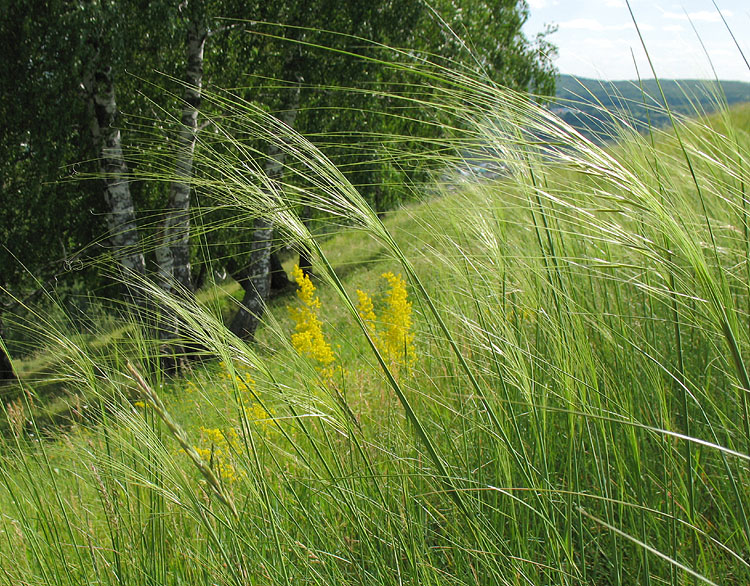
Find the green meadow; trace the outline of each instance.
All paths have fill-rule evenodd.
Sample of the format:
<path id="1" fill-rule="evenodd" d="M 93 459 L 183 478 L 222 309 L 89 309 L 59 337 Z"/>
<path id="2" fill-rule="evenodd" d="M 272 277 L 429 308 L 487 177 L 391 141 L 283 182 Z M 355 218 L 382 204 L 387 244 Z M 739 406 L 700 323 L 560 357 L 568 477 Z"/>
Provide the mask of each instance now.
<path id="1" fill-rule="evenodd" d="M 301 134 L 271 135 L 263 124 L 271 115 L 229 102 L 234 122 L 285 149 L 295 182 L 273 192 L 259 188 L 258 171 L 240 173 L 229 149 L 202 145 L 202 163 L 214 170 L 198 186 L 236 214 L 269 216 L 293 247 L 313 250 L 312 280 L 293 270 L 297 255 L 289 254 L 284 268 L 297 276 L 297 289 L 270 302 L 254 344 L 239 341 L 224 326 L 240 287 L 217 279 L 193 301 L 167 296 L 145 281 L 143 292 L 178 317 L 186 343 L 201 348 L 205 356 L 171 375 L 159 367 L 158 342 L 135 314 L 127 322 L 101 319 L 92 335 L 79 335 L 64 308 L 30 315 L 23 327 L 40 350 L 17 366 L 21 381 L 5 391 L 0 457 L 0 580 L 9 585 L 289 585 L 673 585 L 750 583 L 750 244 L 747 185 L 750 180 L 750 106 L 737 106 L 702 118 L 673 117 L 670 127 L 637 133 L 625 119 L 613 119 L 618 141 L 600 147 L 525 96 L 442 71 L 443 79 L 420 101 L 430 125 L 447 113 L 460 121 L 416 154 L 433 172 L 430 180 L 409 186 L 419 200 L 379 217 L 337 166 Z M 290 211 L 301 202 L 319 211 L 318 229 L 312 231 Z M 411 137 L 395 135 L 386 143 L 392 158 L 408 157 Z"/>

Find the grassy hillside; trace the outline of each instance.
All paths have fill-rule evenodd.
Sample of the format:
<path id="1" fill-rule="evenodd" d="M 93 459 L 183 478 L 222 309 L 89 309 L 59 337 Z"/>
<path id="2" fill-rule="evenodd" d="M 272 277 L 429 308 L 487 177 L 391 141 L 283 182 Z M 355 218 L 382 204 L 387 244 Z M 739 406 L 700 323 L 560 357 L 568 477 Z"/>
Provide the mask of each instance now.
<path id="1" fill-rule="evenodd" d="M 618 135 L 612 126 L 624 123 L 631 124 L 640 131 L 647 131 L 650 125 L 658 128 L 670 124 L 661 93 L 663 91 L 670 109 L 674 115 L 692 116 L 714 112 L 721 104 L 732 105 L 750 102 L 750 83 L 731 81 L 714 82 L 703 80 L 660 80 L 661 92 L 655 79 L 620 81 L 605 81 L 561 75 L 557 82 L 558 105 L 554 110 L 566 122 L 583 131 L 589 136 L 601 140 L 610 140 Z"/>
<path id="2" fill-rule="evenodd" d="M 230 336 L 219 319 L 228 301 L 220 286 L 196 304 L 147 291 L 181 318 L 186 335 L 216 356 L 171 380 L 159 368 L 156 342 L 135 322 L 105 345 L 71 336 L 64 319 L 44 322 L 38 333 L 46 353 L 54 358 L 53 376 L 82 398 L 76 427 L 43 442 L 28 417 L 38 399 L 34 381 L 25 381 L 17 399 L 4 404 L 8 427 L 0 455 L 0 568 L 7 584 L 377 584 L 462 585 L 747 584 L 750 580 L 750 431 L 748 357 L 750 353 L 750 250 L 746 196 L 750 108 L 742 107 L 648 136 L 632 133 L 607 151 L 582 139 L 561 121 L 520 96 L 465 80 L 442 91 L 441 109 L 465 116 L 450 143 L 430 154 L 448 167 L 472 144 L 487 145 L 508 176 L 425 186 L 425 202 L 391 213 L 381 222 L 346 181 L 304 138 L 290 134 L 282 140 L 307 186 L 304 199 L 346 229 L 318 240 L 288 211 L 299 201 L 300 181 L 263 201 L 256 177 L 234 173 L 232 162 L 203 153 L 223 173 L 199 187 L 232 195 L 231 204 L 249 214 L 270 214 L 293 242 L 313 246 L 316 256 L 314 281 L 299 280 L 298 293 L 274 302 L 256 344 L 248 345 Z M 237 106 L 236 116 L 259 116 Z"/>

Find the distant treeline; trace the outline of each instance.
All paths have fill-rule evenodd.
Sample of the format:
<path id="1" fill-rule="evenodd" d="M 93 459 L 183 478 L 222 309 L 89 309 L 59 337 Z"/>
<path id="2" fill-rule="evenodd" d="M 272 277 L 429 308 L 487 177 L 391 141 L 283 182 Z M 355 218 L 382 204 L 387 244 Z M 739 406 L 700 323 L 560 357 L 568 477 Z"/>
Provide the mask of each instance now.
<path id="1" fill-rule="evenodd" d="M 646 131 L 650 127 L 662 127 L 670 123 L 657 82 L 653 79 L 640 81 L 635 80 L 614 82 L 560 75 L 556 87 L 557 102 L 552 108 L 556 114 L 590 138 L 605 141 L 613 137 L 615 124 L 628 123 L 640 131 Z M 659 80 L 671 112 L 676 114 L 692 116 L 711 113 L 722 103 L 730 105 L 750 101 L 750 83 L 734 81 L 678 80 Z"/>

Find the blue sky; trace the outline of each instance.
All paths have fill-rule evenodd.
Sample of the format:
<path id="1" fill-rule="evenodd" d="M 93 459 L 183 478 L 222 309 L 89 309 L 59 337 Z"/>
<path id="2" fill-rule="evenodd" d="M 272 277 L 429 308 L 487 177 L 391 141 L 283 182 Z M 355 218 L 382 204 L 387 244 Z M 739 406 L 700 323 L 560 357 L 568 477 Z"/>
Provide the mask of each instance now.
<path id="1" fill-rule="evenodd" d="M 549 38 L 558 46 L 559 56 L 555 62 L 562 73 L 613 80 L 634 79 L 636 75 L 633 54 L 642 78 L 653 77 L 624 0 L 529 0 L 531 15 L 524 29 L 530 38 L 548 24 L 556 24 L 559 30 Z M 692 27 L 696 29 L 721 79 L 750 81 L 750 70 L 743 60 L 711 0 L 631 0 L 630 4 L 634 13 L 659 77 L 668 78 L 713 78 L 709 63 Z M 750 0 L 715 0 L 748 59 L 750 62 Z"/>

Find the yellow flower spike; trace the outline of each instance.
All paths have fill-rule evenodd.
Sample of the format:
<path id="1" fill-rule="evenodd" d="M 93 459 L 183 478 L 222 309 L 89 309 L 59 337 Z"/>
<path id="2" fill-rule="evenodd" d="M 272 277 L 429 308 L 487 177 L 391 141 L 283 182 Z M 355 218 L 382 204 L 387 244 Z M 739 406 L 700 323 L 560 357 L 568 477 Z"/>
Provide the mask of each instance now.
<path id="1" fill-rule="evenodd" d="M 200 427 L 201 435 L 201 446 L 195 448 L 201 459 L 208 464 L 212 464 L 214 469 L 222 479 L 228 482 L 232 482 L 245 475 L 237 470 L 234 464 L 234 458 L 239 446 L 239 434 L 235 428 L 230 428 L 226 431 L 216 428 Z"/>
<path id="2" fill-rule="evenodd" d="M 357 312 L 366 324 L 371 337 L 375 345 L 382 354 L 386 354 L 386 350 L 384 346 L 383 341 L 377 329 L 376 323 L 377 319 L 374 309 L 372 298 L 365 292 L 357 289 L 358 303 Z"/>
<path id="3" fill-rule="evenodd" d="M 291 337 L 292 345 L 299 354 L 307 356 L 313 359 L 325 368 L 336 360 L 332 349 L 326 340 L 322 330 L 322 323 L 318 315 L 321 305 L 320 301 L 314 293 L 315 288 L 308 276 L 296 265 L 293 270 L 293 275 L 298 286 L 297 295 L 304 307 L 288 307 L 289 315 L 295 323 L 295 332 Z"/>
<path id="4" fill-rule="evenodd" d="M 386 307 L 382 316 L 386 329 L 382 342 L 387 356 L 396 363 L 411 367 L 416 359 L 414 344 L 414 335 L 411 331 L 412 323 L 411 315 L 412 304 L 408 299 L 406 283 L 400 274 L 396 275 L 390 271 L 380 275 L 389 282 L 390 288 L 386 295 Z"/>
<path id="5" fill-rule="evenodd" d="M 252 403 L 250 407 L 245 407 L 245 413 L 249 421 L 251 421 L 257 425 L 264 425 L 268 423 L 273 419 L 273 415 L 267 411 L 258 403 Z"/>
<path id="6" fill-rule="evenodd" d="M 310 279 L 299 267 L 298 265 L 295 265 L 293 272 L 294 279 L 298 285 L 297 296 L 306 306 L 313 308 L 320 308 L 320 301 L 314 294 L 315 288 Z"/>
<path id="7" fill-rule="evenodd" d="M 374 323 L 376 319 L 372 300 L 366 292 L 357 289 L 356 293 L 358 297 L 358 307 L 357 309 L 359 314 L 366 323 L 374 329 Z"/>

